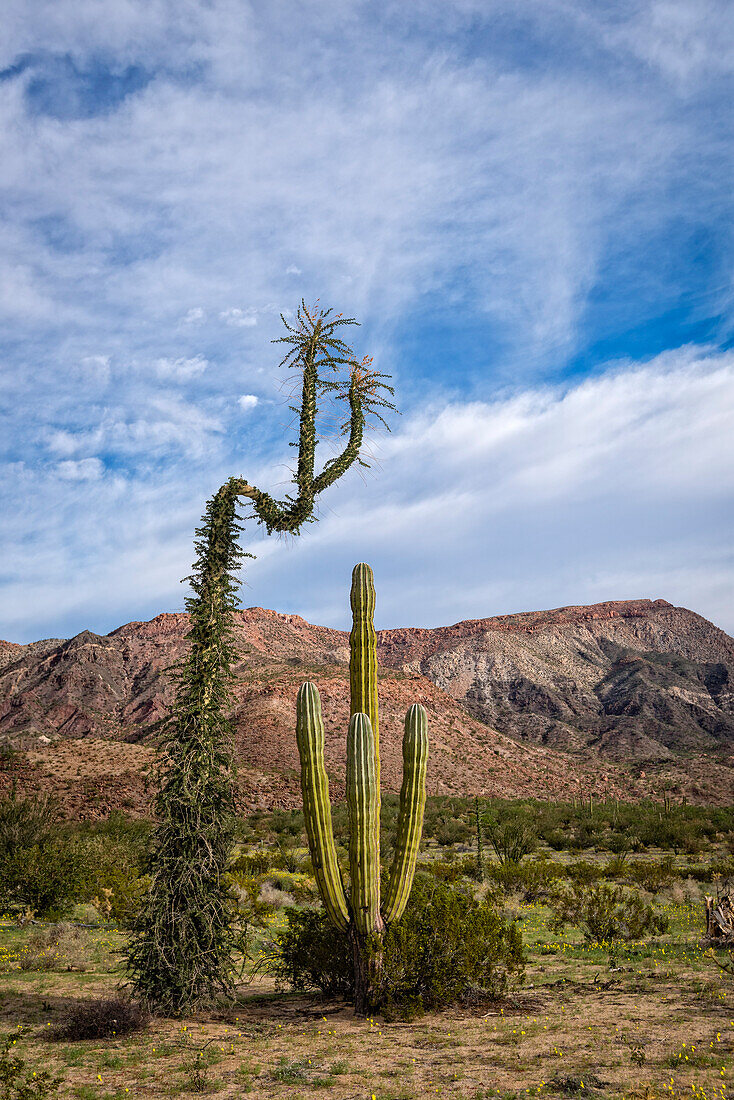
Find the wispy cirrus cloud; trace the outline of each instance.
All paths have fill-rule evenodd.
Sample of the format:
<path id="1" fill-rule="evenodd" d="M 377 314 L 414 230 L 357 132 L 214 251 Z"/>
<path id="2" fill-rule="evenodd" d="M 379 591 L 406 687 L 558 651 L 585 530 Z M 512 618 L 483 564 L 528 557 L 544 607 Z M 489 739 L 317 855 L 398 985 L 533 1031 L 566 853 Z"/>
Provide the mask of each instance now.
<path id="1" fill-rule="evenodd" d="M 401 421 L 392 434 L 371 437 L 375 466 L 360 478 L 354 470 L 320 502 L 320 519 L 297 540 L 266 539 L 253 523 L 245 524 L 245 547 L 258 556 L 243 570 L 243 602 L 298 613 L 315 622 L 341 627 L 348 626 L 348 581 L 354 561 L 369 560 L 379 583 L 379 626 L 436 625 L 487 615 L 614 598 L 662 597 L 702 612 L 731 630 L 734 626 L 730 593 L 734 468 L 729 429 L 734 411 L 734 353 L 690 348 L 641 364 L 616 364 L 600 376 L 574 385 L 534 388 L 486 402 L 435 404 Z M 14 564 L 4 612 L 11 636 L 30 639 L 51 619 L 66 630 L 74 623 L 106 631 L 125 619 L 181 608 L 184 592 L 177 580 L 190 569 L 191 536 L 204 499 L 233 470 L 201 453 L 196 463 L 184 458 L 162 475 L 153 467 L 131 480 L 108 468 L 102 478 L 95 458 L 68 459 L 47 470 L 17 467 L 11 504 L 25 501 L 26 513 L 13 509 L 12 534 L 3 549 L 3 560 Z M 255 483 L 283 496 L 291 474 L 277 452 L 247 472 Z M 56 493 L 62 466 L 78 484 L 60 504 Z M 51 611 L 47 602 L 56 584 L 62 590 Z"/>
<path id="2" fill-rule="evenodd" d="M 162 564 L 185 576 L 193 527 L 218 477 L 259 470 L 265 483 L 289 481 L 287 385 L 273 367 L 286 348 L 271 346 L 303 297 L 363 322 L 341 333 L 392 377 L 404 419 L 379 450 L 386 480 L 375 512 L 369 482 L 332 490 L 313 547 L 331 530 L 333 563 L 342 536 L 328 518 L 338 508 L 367 539 L 362 517 L 370 514 L 398 538 L 411 518 L 422 522 L 447 499 L 466 519 L 463 544 L 494 548 L 492 582 L 475 575 L 480 550 L 436 615 L 480 614 L 475 602 L 501 609 L 621 595 L 612 588 L 670 576 L 670 592 L 700 592 L 700 607 L 734 615 L 732 595 L 714 598 L 706 585 L 730 576 L 719 536 L 722 520 L 710 492 L 726 462 L 710 393 L 731 337 L 731 103 L 734 9 L 724 0 L 635 0 L 616 6 L 580 3 L 401 0 L 310 0 L 296 7 L 226 0 L 172 6 L 165 0 L 41 0 L 33 5 L 7 0 L 0 49 L 0 325 L 0 459 L 3 463 L 4 561 L 31 561 L 48 579 L 72 570 L 76 579 L 57 615 L 23 564 L 2 582 L 7 634 L 65 631 L 92 621 L 114 625 L 108 594 L 111 573 L 136 574 L 135 586 L 112 586 L 136 616 L 173 597 Z M 384 606 L 398 617 L 426 607 L 427 582 L 406 567 L 398 539 L 390 561 L 396 579 Z M 264 603 L 299 602 L 296 591 L 268 574 L 284 551 L 268 544 L 255 570 Z M 635 527 L 623 549 L 618 528 L 597 544 L 588 526 L 608 529 L 607 482 L 626 477 L 629 491 L 613 503 Z M 564 546 L 561 531 L 545 540 L 527 511 L 536 509 L 552 533 L 563 515 L 572 555 L 533 561 L 529 545 Z M 677 492 L 697 518 L 690 531 L 660 544 Z M 93 508 L 117 537 L 80 537 Z M 334 606 L 310 576 L 313 614 Z M 117 518 L 121 511 L 137 535 L 129 551 Z M 694 583 L 693 530 L 706 576 Z M 306 539 L 291 551 L 310 577 Z M 432 461 L 437 486 L 435 499 L 421 487 Z M 647 486 L 649 508 L 629 511 Z M 428 542 L 444 546 L 441 525 Z M 349 508 L 351 493 L 368 505 Z"/>

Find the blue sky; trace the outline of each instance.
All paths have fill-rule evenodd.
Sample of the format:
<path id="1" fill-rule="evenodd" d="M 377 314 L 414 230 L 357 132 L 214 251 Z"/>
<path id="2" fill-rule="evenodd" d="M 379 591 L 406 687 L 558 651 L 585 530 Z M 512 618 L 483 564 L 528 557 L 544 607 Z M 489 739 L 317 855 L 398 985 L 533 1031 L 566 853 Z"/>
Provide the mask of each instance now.
<path id="1" fill-rule="evenodd" d="M 242 603 L 294 612 L 322 625 L 348 626 L 348 584 L 353 563 L 365 559 L 376 571 L 379 627 L 437 625 L 495 614 L 615 599 L 665 597 L 734 630 L 734 353 L 732 346 L 734 7 L 726 0 L 466 0 L 247 2 L 240 0 L 8 0 L 0 46 L 0 516 L 0 637 L 21 641 L 109 629 L 183 607 L 195 528 L 205 501 L 228 475 L 241 475 L 277 496 L 288 492 L 294 452 L 278 338 L 303 297 L 361 322 L 348 333 L 357 353 L 391 376 L 400 416 L 370 438 L 371 471 L 354 470 L 320 499 L 318 518 L 297 540 L 269 538 L 252 523 L 246 528 Z"/>

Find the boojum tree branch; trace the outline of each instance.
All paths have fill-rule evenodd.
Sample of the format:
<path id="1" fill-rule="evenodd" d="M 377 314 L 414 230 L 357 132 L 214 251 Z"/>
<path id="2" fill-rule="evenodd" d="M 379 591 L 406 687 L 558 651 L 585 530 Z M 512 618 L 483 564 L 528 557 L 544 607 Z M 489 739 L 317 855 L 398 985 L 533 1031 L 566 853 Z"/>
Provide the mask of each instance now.
<path id="1" fill-rule="evenodd" d="M 252 501 L 258 523 L 264 523 L 268 533 L 279 532 L 299 533 L 301 524 L 312 521 L 316 497 L 342 476 L 354 462 L 369 468 L 360 456 L 368 416 L 374 416 L 390 429 L 377 409 L 381 407 L 396 411 L 395 406 L 379 394 L 381 390 L 393 395 L 394 389 L 380 380 L 388 376 L 370 369 L 372 358 L 366 357 L 358 363 L 351 348 L 334 333 L 338 326 L 359 323 L 340 315 L 333 321 L 327 320 L 331 310 L 325 312 L 309 311 L 302 300 L 295 325 L 291 326 L 281 314 L 281 319 L 291 334 L 273 341 L 291 343 L 293 347 L 279 365 L 302 370 L 301 407 L 289 407 L 299 415 L 299 432 L 298 449 L 298 460 L 295 479 L 298 494 L 279 501 L 241 478 L 231 478 L 227 484 L 232 494 Z M 350 416 L 341 426 L 341 434 L 349 438 L 340 454 L 326 463 L 320 474 L 314 474 L 317 442 L 316 423 L 319 396 L 336 390 L 336 399 L 349 401 Z M 341 364 L 349 367 L 347 384 L 329 377 L 325 372 L 338 373 Z"/>

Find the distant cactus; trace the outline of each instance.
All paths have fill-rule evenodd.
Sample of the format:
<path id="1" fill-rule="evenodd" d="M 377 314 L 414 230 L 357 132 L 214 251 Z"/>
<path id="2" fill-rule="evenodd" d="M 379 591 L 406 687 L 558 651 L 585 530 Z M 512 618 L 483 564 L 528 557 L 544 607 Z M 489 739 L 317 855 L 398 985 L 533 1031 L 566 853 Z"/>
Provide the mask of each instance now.
<path id="1" fill-rule="evenodd" d="M 296 733 L 300 759 L 305 825 L 317 884 L 328 916 L 337 930 L 348 931 L 352 943 L 355 971 L 355 1012 L 362 1016 L 377 1006 L 381 982 L 382 946 L 386 925 L 401 917 L 410 894 L 422 829 L 428 749 L 426 710 L 419 704 L 411 705 L 405 717 L 403 744 L 404 765 L 395 850 L 385 902 L 380 899 L 380 800 L 376 639 L 373 622 L 375 598 L 372 570 L 363 562 L 353 569 L 351 600 L 354 624 L 350 637 L 351 716 L 347 737 L 346 793 L 350 832 L 349 854 L 351 889 L 347 898 L 338 865 L 332 830 L 327 777 L 323 759 L 324 733 L 319 694 L 315 684 L 306 681 L 298 692 Z"/>

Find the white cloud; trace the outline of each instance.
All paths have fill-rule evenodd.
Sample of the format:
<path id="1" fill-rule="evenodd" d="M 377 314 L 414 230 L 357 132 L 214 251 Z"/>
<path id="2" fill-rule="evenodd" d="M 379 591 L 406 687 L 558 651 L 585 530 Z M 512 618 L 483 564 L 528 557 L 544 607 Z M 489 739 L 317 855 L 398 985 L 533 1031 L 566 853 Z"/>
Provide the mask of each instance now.
<path id="1" fill-rule="evenodd" d="M 711 122 L 711 112 L 682 112 L 631 48 L 637 19 L 589 17 L 584 4 L 552 5 L 554 19 L 584 34 L 588 51 L 603 51 L 602 63 L 580 70 L 560 55 L 538 66 L 509 65 L 482 21 L 482 4 L 416 4 L 406 16 L 391 5 L 373 27 L 360 5 L 306 4 L 297 17 L 260 13 L 257 32 L 230 37 L 223 32 L 233 14 L 230 0 L 190 4 L 180 19 L 165 5 L 128 4 L 125 19 L 111 0 L 78 13 L 67 0 L 41 5 L 49 21 L 29 20 L 19 0 L 10 0 L 7 48 L 69 52 L 80 65 L 111 50 L 118 63 L 168 67 L 114 113 L 63 125 L 45 118 L 27 119 L 22 94 L 9 97 L 3 124 L 14 154 L 4 167 L 5 185 L 22 190 L 21 231 L 7 254 L 21 274 L 0 281 L 12 290 L 7 307 L 19 326 L 80 311 L 91 329 L 122 328 L 129 342 L 149 348 L 176 319 L 198 326 L 209 316 L 236 328 L 255 329 L 260 309 L 230 306 L 232 288 L 246 285 L 250 301 L 281 301 L 292 292 L 291 273 L 316 272 L 305 294 L 344 300 L 348 313 L 387 330 L 428 298 L 463 307 L 498 333 L 506 359 L 528 371 L 555 363 L 577 347 L 587 299 L 609 261 L 618 265 L 677 218 L 704 219 L 728 201 L 728 181 L 706 172 L 696 153 Z M 304 83 L 292 45 L 323 9 L 335 37 L 320 44 L 316 69 Z M 80 245 L 62 256 L 38 234 L 38 217 L 56 217 L 75 229 Z M 553 24 L 543 4 L 530 3 L 525 17 L 541 36 Z M 206 66 L 208 79 L 199 83 L 169 75 L 174 61 L 183 70 Z M 608 42 L 616 26 L 615 47 L 634 68 L 621 80 Z M 479 17 L 484 52 L 472 57 L 470 30 Z M 701 20 L 695 21 L 691 33 L 698 44 Z M 54 156 L 53 180 L 43 167 Z M 710 56 L 710 35 L 699 49 Z M 121 35 L 112 46 L 109 27 Z"/>
<path id="2" fill-rule="evenodd" d="M 294 543 L 262 543 L 262 558 L 246 567 L 261 603 L 334 608 L 333 578 L 365 553 L 395 567 L 383 573 L 382 608 L 391 621 L 447 618 L 610 594 L 616 584 L 649 587 L 655 575 L 720 618 L 729 566 L 723 500 L 731 481 L 721 438 L 729 404 L 728 359 L 694 350 L 646 365 L 622 364 L 602 378 L 561 390 L 541 385 L 572 363 L 587 370 L 593 347 L 622 347 L 628 331 L 645 343 L 648 319 L 686 317 L 703 332 L 710 318 L 730 316 L 731 212 L 729 113 L 733 7 L 724 0 L 648 0 L 616 6 L 505 0 L 388 0 L 383 4 L 310 0 L 296 6 L 193 0 L 178 8 L 164 0 L 6 0 L 0 64 L 29 66 L 2 82 L 0 187 L 5 209 L 0 287 L 5 352 L 0 380 L 0 452 L 5 458 L 3 516 L 16 516 L 23 533 L 6 544 L 3 561 L 30 560 L 40 571 L 20 574 L 0 602 L 16 632 L 47 621 L 52 585 L 41 591 L 38 574 L 63 587 L 67 617 L 137 614 L 179 601 L 193 527 L 218 479 L 257 466 L 271 489 L 288 492 L 287 404 L 267 367 L 286 351 L 277 314 L 293 319 L 293 293 L 358 318 L 364 327 L 339 333 L 393 376 L 404 417 L 372 446 L 381 461 L 362 483 L 355 470 L 322 501 L 323 518 Z M 133 65 L 152 79 L 121 102 L 73 119 L 56 119 L 33 106 L 33 82 L 58 81 L 58 104 L 79 94 L 59 58 L 79 75 L 107 64 L 112 82 Z M 262 416 L 240 416 L 250 388 L 259 389 Z M 683 341 L 650 324 L 649 347 Z M 492 397 L 509 382 L 511 396 Z"/>
<path id="3" fill-rule="evenodd" d="M 734 407 L 734 354 L 687 348 L 642 364 L 626 364 L 570 387 L 540 388 L 493 401 L 438 405 L 395 422 L 393 434 L 372 438 L 370 448 L 377 459 L 371 471 L 353 470 L 317 501 L 318 524 L 308 525 L 298 539 L 268 539 L 254 523 L 245 523 L 243 545 L 258 557 L 244 562 L 242 602 L 296 612 L 325 625 L 348 627 L 348 580 L 355 561 L 369 560 L 377 578 L 379 626 L 431 626 L 500 613 L 638 597 L 664 598 L 702 613 L 727 630 L 734 630 L 734 458 L 729 437 Z M 10 517 L 0 552 L 15 572 L 4 593 L 0 637 L 20 638 L 113 627 L 126 620 L 181 608 L 185 590 L 178 582 L 190 567 L 192 535 L 206 498 L 233 472 L 279 497 L 292 490 L 283 440 L 266 462 L 242 464 L 202 448 L 198 465 L 187 455 L 176 470 L 151 465 L 148 475 L 135 481 L 107 478 L 95 488 L 59 496 L 57 477 L 62 466 L 71 478 L 101 472 L 99 459 L 67 460 L 48 470 L 15 469 L 4 513 Z M 49 598 L 55 585 L 63 595 L 59 604 Z"/>
<path id="4" fill-rule="evenodd" d="M 180 358 L 176 359 L 164 358 L 157 359 L 153 365 L 155 372 L 160 378 L 186 381 L 199 376 L 209 367 L 208 361 L 200 355 L 189 358 Z"/>
<path id="5" fill-rule="evenodd" d="M 257 318 L 253 310 L 244 311 L 238 308 L 230 308 L 220 313 L 220 318 L 229 325 L 237 327 L 251 327 L 257 325 Z"/>
<path id="6" fill-rule="evenodd" d="M 108 384 L 111 378 L 111 357 L 108 355 L 92 355 L 81 358 L 81 364 L 91 378 L 104 385 Z"/>
<path id="7" fill-rule="evenodd" d="M 238 404 L 243 411 L 248 411 L 258 405 L 259 399 L 256 395 L 246 394 L 239 397 Z"/>
<path id="8" fill-rule="evenodd" d="M 91 457 L 78 460 L 65 460 L 58 463 L 55 469 L 60 478 L 70 481 L 82 481 L 97 480 L 103 476 L 104 466 L 101 460 L 95 457 Z"/>
<path id="9" fill-rule="evenodd" d="M 248 566 L 247 574 L 258 594 L 255 602 L 302 614 L 313 621 L 342 626 L 348 622 L 348 607 L 337 621 L 332 614 L 335 578 L 348 576 L 354 561 L 368 560 L 379 575 L 380 625 L 436 625 L 493 614 L 623 598 L 660 597 L 693 608 L 728 629 L 734 628 L 734 555 L 731 551 L 734 513 L 734 463 L 730 435 L 734 406 L 734 354 L 683 349 L 645 364 L 629 364 L 567 389 L 538 389 L 493 402 L 454 403 L 413 415 L 373 445 L 380 463 L 359 485 L 351 474 L 322 500 L 322 521 L 295 544 Z M 248 545 L 257 554 L 257 540 Z"/>

